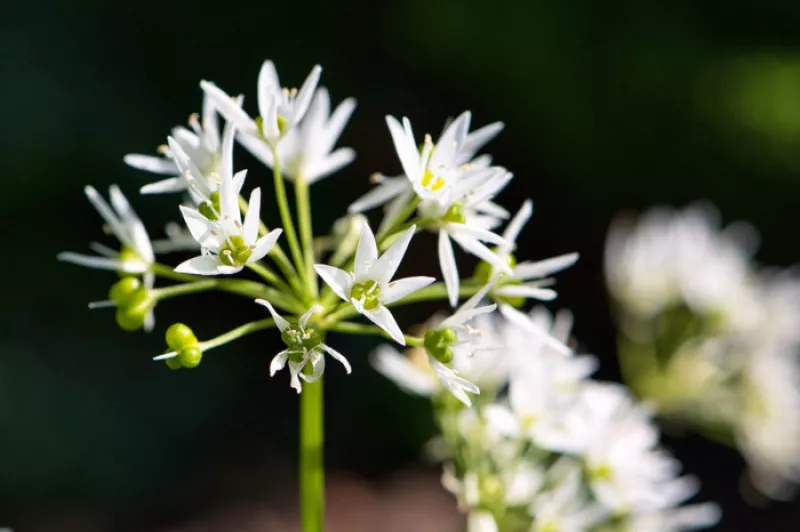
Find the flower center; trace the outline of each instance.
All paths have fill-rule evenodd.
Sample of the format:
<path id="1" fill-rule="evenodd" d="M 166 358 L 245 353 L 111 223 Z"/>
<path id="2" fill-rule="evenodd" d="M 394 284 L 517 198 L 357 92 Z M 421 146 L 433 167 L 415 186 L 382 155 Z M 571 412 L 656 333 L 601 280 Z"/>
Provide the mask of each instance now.
<path id="1" fill-rule="evenodd" d="M 432 191 L 438 191 L 444 187 L 446 183 L 442 177 L 435 175 L 432 171 L 428 169 L 422 176 L 421 183 L 423 187 Z"/>
<path id="2" fill-rule="evenodd" d="M 441 221 L 448 223 L 455 223 L 464 224 L 466 217 L 465 219 L 463 204 L 458 202 L 450 206 L 449 208 L 441 218 Z"/>
<path id="3" fill-rule="evenodd" d="M 380 287 L 378 283 L 372 280 L 368 280 L 361 283 L 357 283 L 352 286 L 350 297 L 362 302 L 364 308 L 368 310 L 373 310 L 381 305 L 379 297 L 380 293 Z"/>
<path id="4" fill-rule="evenodd" d="M 281 333 L 281 338 L 285 345 L 291 349 L 296 350 L 309 351 L 319 347 L 322 342 L 322 336 L 315 330 L 311 328 L 305 329 L 297 324 L 293 324 Z"/>
<path id="5" fill-rule="evenodd" d="M 453 329 L 445 328 L 426 332 L 424 337 L 423 344 L 427 352 L 438 361 L 444 364 L 451 362 L 454 356 L 451 346 L 457 341 L 457 334 Z"/>
<path id="6" fill-rule="evenodd" d="M 589 474 L 592 479 L 600 481 L 611 481 L 613 474 L 612 468 L 608 464 L 604 463 L 590 469 Z"/>
<path id="7" fill-rule="evenodd" d="M 252 248 L 245 243 L 243 237 L 239 235 L 233 235 L 228 238 L 224 246 L 219 253 L 220 260 L 225 264 L 231 266 L 241 266 L 245 265 L 252 254 Z"/>

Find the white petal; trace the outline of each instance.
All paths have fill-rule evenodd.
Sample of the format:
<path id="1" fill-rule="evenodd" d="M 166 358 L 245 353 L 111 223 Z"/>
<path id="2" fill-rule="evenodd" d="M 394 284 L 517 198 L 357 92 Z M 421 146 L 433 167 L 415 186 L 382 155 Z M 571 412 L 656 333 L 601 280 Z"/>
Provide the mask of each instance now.
<path id="1" fill-rule="evenodd" d="M 457 327 L 469 321 L 479 315 L 493 312 L 497 308 L 496 304 L 493 304 L 475 308 L 461 309 L 451 317 L 443 321 L 440 325 L 440 327 Z"/>
<path id="2" fill-rule="evenodd" d="M 79 265 L 91 268 L 115 271 L 121 271 L 123 267 L 123 263 L 119 259 L 106 257 L 99 257 L 69 252 L 62 252 L 57 255 L 57 259 Z M 132 273 L 139 273 L 137 272 L 129 272 Z"/>
<path id="3" fill-rule="evenodd" d="M 346 301 L 349 299 L 349 295 L 353 281 L 351 274 L 341 269 L 326 265 L 314 265 L 316 271 L 320 276 L 340 298 Z"/>
<path id="4" fill-rule="evenodd" d="M 447 233 L 445 230 L 440 230 L 438 240 L 438 251 L 440 266 L 448 294 L 448 298 L 451 306 L 455 306 L 458 301 L 460 280 L 451 242 Z"/>
<path id="5" fill-rule="evenodd" d="M 454 235 L 458 235 L 493 244 L 503 246 L 507 246 L 509 243 L 500 236 L 490 231 L 480 228 L 464 224 L 448 223 L 448 228 Z"/>
<path id="6" fill-rule="evenodd" d="M 305 177 L 309 183 L 313 183 L 324 177 L 334 173 L 348 164 L 355 158 L 355 151 L 350 148 L 340 148 L 323 158 L 315 160 L 311 165 L 306 168 L 305 173 Z"/>
<path id="7" fill-rule="evenodd" d="M 571 253 L 535 262 L 528 261 L 517 264 L 513 269 L 514 276 L 521 279 L 526 280 L 543 277 L 564 269 L 572 265 L 579 259 L 579 253 Z"/>
<path id="8" fill-rule="evenodd" d="M 532 202 L 529 198 L 523 204 L 518 212 L 509 223 L 503 234 L 503 238 L 510 244 L 516 242 L 516 241 L 521 230 L 531 217 L 533 212 L 533 206 Z"/>
<path id="9" fill-rule="evenodd" d="M 282 332 L 289 328 L 290 326 L 289 322 L 279 315 L 275 310 L 271 304 L 267 301 L 263 299 L 256 299 L 255 303 L 259 304 L 267 308 L 272 317 L 275 322 L 278 329 Z"/>
<path id="10" fill-rule="evenodd" d="M 357 250 L 355 255 L 354 264 L 354 269 L 355 279 L 359 280 L 363 279 L 365 274 L 370 270 L 375 262 L 378 258 L 378 251 L 374 235 L 367 222 L 361 225 L 361 232 Z"/>
<path id="11" fill-rule="evenodd" d="M 212 247 L 216 250 L 218 247 L 217 242 L 209 246 L 209 240 L 213 238 L 212 230 L 214 230 L 214 224 L 197 211 L 191 208 L 183 206 L 178 206 L 181 212 L 187 227 L 193 238 L 202 246 Z"/>
<path id="12" fill-rule="evenodd" d="M 264 258 L 272 249 L 282 233 L 282 229 L 274 229 L 266 235 L 258 239 L 255 243 L 255 247 L 252 254 L 247 262 L 255 262 Z"/>
<path id="13" fill-rule="evenodd" d="M 272 152 L 268 144 L 259 136 L 243 134 L 237 134 L 236 138 L 242 146 L 269 168 L 273 168 L 273 157 Z"/>
<path id="14" fill-rule="evenodd" d="M 260 188 L 255 188 L 251 193 L 248 205 L 248 210 L 246 214 L 243 226 L 242 235 L 246 244 L 250 245 L 255 243 L 258 237 L 259 223 L 260 219 L 261 197 L 261 193 Z"/>
<path id="15" fill-rule="evenodd" d="M 306 312 L 299 318 L 298 323 L 301 328 L 305 328 L 309 320 L 313 314 L 321 312 L 324 308 L 320 305 L 314 305 Z"/>
<path id="16" fill-rule="evenodd" d="M 498 404 L 487 405 L 481 412 L 491 429 L 502 435 L 514 437 L 518 435 L 520 430 L 519 423 L 511 411 L 506 406 Z"/>
<path id="17" fill-rule="evenodd" d="M 499 310 L 504 317 L 517 326 L 534 333 L 539 336 L 551 347 L 560 352 L 565 353 L 570 353 L 569 347 L 551 335 L 551 333 L 532 320 L 528 316 L 507 304 L 503 304 L 499 306 Z"/>
<path id="18" fill-rule="evenodd" d="M 471 237 L 456 233 L 457 234 L 451 234 L 452 238 L 466 251 L 482 259 L 501 271 L 505 273 L 510 273 L 510 269 L 508 263 L 504 261 L 496 254 L 479 241 Z M 457 224 L 448 224 L 451 226 Z"/>
<path id="19" fill-rule="evenodd" d="M 340 353 L 334 349 L 324 343 L 319 346 L 336 360 L 341 363 L 344 367 L 347 373 L 350 374 L 352 371 L 351 365 L 350 365 L 348 360 Z"/>
<path id="20" fill-rule="evenodd" d="M 206 81 L 201 81 L 200 85 L 205 94 L 213 100 L 219 111 L 227 120 L 234 122 L 238 130 L 245 133 L 258 136 L 258 131 L 254 122 L 240 106 L 235 99 L 232 98 L 214 84 Z"/>
<path id="21" fill-rule="evenodd" d="M 384 178 L 377 186 L 357 200 L 348 207 L 348 212 L 352 213 L 365 211 L 381 205 L 400 195 L 411 187 L 406 178 L 401 176 L 401 177 Z"/>
<path id="22" fill-rule="evenodd" d="M 84 190 L 87 197 L 118 239 L 124 244 L 128 245 L 131 249 L 135 249 L 136 247 L 125 227 L 117 215 L 97 191 L 92 186 L 86 186 Z"/>
<path id="23" fill-rule="evenodd" d="M 402 345 L 406 344 L 402 331 L 391 313 L 386 307 L 380 306 L 373 310 L 366 310 L 359 304 L 354 303 L 356 309 L 386 332 L 396 341 Z"/>
<path id="24" fill-rule="evenodd" d="M 370 270 L 369 275 L 377 281 L 384 283 L 392 279 L 406 252 L 411 239 L 416 231 L 415 225 L 407 229 L 383 254 L 374 264 Z M 361 227 L 366 227 L 366 223 Z"/>
<path id="25" fill-rule="evenodd" d="M 214 104 L 214 100 L 206 95 L 203 99 L 202 106 L 201 125 L 203 129 L 203 134 L 205 143 L 208 149 L 212 151 L 217 151 L 220 142 L 219 133 L 219 128 L 216 105 Z M 238 104 L 241 106 L 241 102 L 242 98 L 240 96 Z"/>
<path id="26" fill-rule="evenodd" d="M 411 362 L 409 358 L 401 354 L 393 347 L 386 345 L 381 345 L 370 357 L 370 361 L 375 369 L 393 381 L 399 386 L 408 392 L 423 396 L 430 396 L 438 390 L 439 384 L 433 373 L 425 371 Z"/>
<path id="27" fill-rule="evenodd" d="M 223 133 L 222 146 L 221 161 L 220 163 L 221 175 L 222 179 L 229 178 L 233 175 L 233 147 L 236 130 L 235 122 L 232 121 L 228 121 L 225 126 Z"/>
<path id="28" fill-rule="evenodd" d="M 299 376 L 302 379 L 310 383 L 317 381 L 323 374 L 326 364 L 324 356 L 320 353 L 312 349 L 307 355 L 312 365 L 312 371 L 311 375 L 301 372 Z"/>
<path id="29" fill-rule="evenodd" d="M 467 532 L 498 532 L 499 530 L 497 523 L 492 514 L 492 513 L 486 510 L 474 510 L 469 513 L 467 524 Z"/>
<path id="30" fill-rule="evenodd" d="M 189 185 L 185 178 L 181 176 L 169 178 L 145 185 L 139 189 L 141 194 L 156 194 L 163 193 L 180 192 L 186 190 Z"/>
<path id="31" fill-rule="evenodd" d="M 294 113 L 293 120 L 295 124 L 301 121 L 307 110 L 319 81 L 322 69 L 319 65 L 315 65 L 310 73 L 304 82 L 297 95 L 294 104 Z"/>
<path id="32" fill-rule="evenodd" d="M 169 175 L 175 175 L 179 172 L 176 164 L 171 160 L 166 158 L 139 154 L 128 154 L 123 157 L 125 164 L 137 169 L 153 173 Z"/>
<path id="33" fill-rule="evenodd" d="M 165 353 L 152 358 L 153 361 L 160 361 L 169 359 L 178 356 L 178 352 L 174 351 L 166 353 Z"/>
<path id="34" fill-rule="evenodd" d="M 384 290 L 381 291 L 380 296 L 381 302 L 388 305 L 410 294 L 427 286 L 436 280 L 432 277 L 416 276 L 402 279 L 389 283 Z"/>
<path id="35" fill-rule="evenodd" d="M 406 131 L 395 118 L 391 116 L 386 116 L 386 120 L 395 148 L 397 154 L 405 174 L 412 182 L 420 177 L 420 162 L 419 155 L 412 132 L 409 139 L 410 124 Z"/>
<path id="36" fill-rule="evenodd" d="M 504 297 L 517 297 L 532 298 L 544 301 L 550 301 L 556 298 L 557 294 L 553 289 L 541 288 L 537 286 L 526 285 L 502 285 L 493 291 L 493 295 Z"/>
<path id="37" fill-rule="evenodd" d="M 180 273 L 186 273 L 198 275 L 218 275 L 222 273 L 219 268 L 220 264 L 217 258 L 209 255 L 205 255 L 192 258 L 177 266 L 173 271 Z"/>
<path id="38" fill-rule="evenodd" d="M 351 116 L 356 106 L 356 102 L 354 98 L 347 98 L 339 104 L 331 116 L 326 126 L 325 137 L 322 139 L 324 151 L 327 152 L 331 151 Z"/>
<path id="39" fill-rule="evenodd" d="M 288 349 L 278 353 L 272 360 L 270 364 L 270 376 L 274 376 L 276 373 L 284 368 L 288 359 Z"/>
<path id="40" fill-rule="evenodd" d="M 257 101 L 260 113 L 262 117 L 266 117 L 268 108 L 273 104 L 277 92 L 281 91 L 280 82 L 274 64 L 271 60 L 265 60 L 260 69 L 257 84 Z"/>

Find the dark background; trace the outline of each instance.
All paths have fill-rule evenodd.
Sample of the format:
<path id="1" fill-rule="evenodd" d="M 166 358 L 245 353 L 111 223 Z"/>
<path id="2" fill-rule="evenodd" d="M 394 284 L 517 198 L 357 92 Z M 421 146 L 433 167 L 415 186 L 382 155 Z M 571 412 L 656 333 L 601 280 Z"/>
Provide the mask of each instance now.
<path id="1" fill-rule="evenodd" d="M 359 158 L 342 173 L 313 186 L 315 226 L 319 233 L 368 187 L 367 176 L 375 170 L 395 174 L 399 169 L 382 115 L 408 115 L 418 132 L 439 132 L 445 118 L 471 108 L 476 126 L 502 119 L 507 128 L 488 150 L 517 176 L 499 201 L 515 211 L 526 196 L 534 199 L 535 215 L 523 236 L 519 256 L 538 259 L 578 249 L 583 257 L 577 266 L 559 276 L 560 305 L 575 310 L 577 337 L 602 360 L 601 378 L 617 378 L 614 341 L 602 279 L 602 249 L 607 225 L 617 211 L 706 198 L 719 205 L 726 221 L 745 218 L 763 233 L 759 260 L 783 267 L 799 261 L 797 210 L 800 202 L 800 4 L 793 0 L 731 1 L 650 0 L 491 2 L 480 1 L 330 2 L 72 2 L 45 0 L 1 3 L 0 10 L 0 152 L 4 284 L 0 314 L 0 522 L 17 530 L 149 530 L 200 518 L 214 506 L 247 499 L 292 506 L 297 400 L 284 375 L 269 380 L 268 361 L 279 346 L 273 333 L 262 333 L 209 353 L 197 370 L 173 372 L 148 360 L 164 348 L 163 331 L 174 321 L 187 321 L 203 339 L 262 316 L 264 310 L 232 296 L 206 296 L 167 302 L 157 309 L 158 327 L 152 335 L 124 333 L 115 326 L 111 311 L 87 311 L 86 302 L 103 298 L 115 275 L 55 262 L 59 250 L 85 251 L 87 242 L 101 237 L 99 218 L 82 195 L 82 186 L 120 184 L 157 238 L 166 221 L 179 219 L 174 196 L 140 197 L 135 191 L 152 177 L 124 166 L 122 156 L 129 152 L 149 153 L 201 103 L 200 78 L 213 80 L 232 93 L 247 93 L 246 109 L 254 110 L 257 72 L 264 58 L 274 59 L 285 85 L 299 85 L 314 63 L 324 65 L 323 80 L 336 102 L 352 94 L 359 105 L 341 144 L 355 147 Z M 355 371 L 348 377 L 333 363 L 326 378 L 329 472 L 365 479 L 375 486 L 419 462 L 420 445 L 433 433 L 426 401 L 406 396 L 370 368 L 365 357 L 374 343 L 335 336 L 330 342 L 350 358 Z M 690 435 L 666 441 L 703 484 L 702 498 L 720 501 L 725 513 L 720 530 L 797 530 L 800 526 L 799 504 L 745 505 L 737 488 L 743 464 L 737 454 Z M 411 248 L 420 269 L 436 272 L 433 240 L 421 238 Z M 270 188 L 267 171 L 239 152 L 236 166 L 251 168 L 247 182 Z M 426 318 L 430 309 L 400 313 L 403 324 Z M 268 221 L 278 218 L 267 194 L 264 211 Z"/>

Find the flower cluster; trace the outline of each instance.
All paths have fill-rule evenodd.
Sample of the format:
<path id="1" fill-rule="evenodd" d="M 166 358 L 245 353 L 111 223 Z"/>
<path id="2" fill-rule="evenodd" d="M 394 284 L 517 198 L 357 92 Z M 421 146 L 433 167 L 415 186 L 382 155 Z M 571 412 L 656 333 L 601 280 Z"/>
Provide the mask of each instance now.
<path id="1" fill-rule="evenodd" d="M 749 462 L 752 482 L 764 493 L 775 498 L 787 495 L 793 482 L 800 481 L 800 350 L 800 276 L 795 272 L 756 268 L 751 259 L 757 243 L 757 232 L 743 222 L 720 229 L 719 216 L 709 205 L 693 205 L 681 211 L 658 208 L 646 213 L 636 225 L 622 219 L 611 229 L 606 251 L 606 270 L 609 288 L 614 298 L 622 339 L 618 350 L 630 384 L 639 394 L 656 403 L 660 414 L 688 423 L 715 440 L 722 440 L 739 447 Z"/>
<path id="2" fill-rule="evenodd" d="M 453 316 L 462 324 L 469 315 L 480 335 L 476 348 L 462 370 L 482 391 L 472 409 L 448 398 L 447 389 L 466 403 L 452 384 L 442 377 L 431 348 L 417 348 L 406 356 L 385 345 L 372 356 L 375 367 L 406 390 L 431 397 L 441 434 L 430 445 L 432 453 L 446 460 L 443 484 L 457 496 L 461 508 L 468 513 L 469 532 L 579 530 L 675 531 L 712 526 L 719 518 L 719 509 L 711 503 L 679 506 L 697 492 L 698 484 L 692 477 L 679 477 L 680 464 L 658 445 L 658 433 L 649 410 L 636 402 L 622 386 L 588 379 L 597 365 L 593 356 L 573 354 L 567 347 L 573 317 L 565 311 L 553 317 L 540 306 L 528 315 L 505 305 L 499 314 L 488 314 L 488 307 L 475 307 L 472 302 Z M 448 326 L 449 317 L 437 327 Z"/>

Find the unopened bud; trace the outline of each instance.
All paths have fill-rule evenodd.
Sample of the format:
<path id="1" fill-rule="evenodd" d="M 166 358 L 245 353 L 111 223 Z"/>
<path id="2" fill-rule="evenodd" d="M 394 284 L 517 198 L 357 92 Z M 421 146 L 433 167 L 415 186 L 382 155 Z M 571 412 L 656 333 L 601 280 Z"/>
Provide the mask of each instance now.
<path id="1" fill-rule="evenodd" d="M 181 365 L 185 368 L 195 368 L 200 364 L 202 357 L 202 351 L 199 346 L 196 345 L 191 347 L 187 347 L 181 350 L 177 358 L 180 359 Z"/>
<path id="2" fill-rule="evenodd" d="M 180 351 L 186 347 L 195 346 L 198 342 L 192 330 L 187 325 L 180 323 L 176 323 L 171 325 L 166 332 L 166 342 L 171 350 Z"/>

